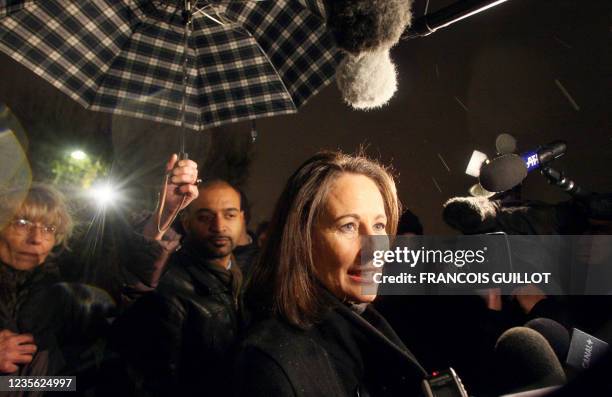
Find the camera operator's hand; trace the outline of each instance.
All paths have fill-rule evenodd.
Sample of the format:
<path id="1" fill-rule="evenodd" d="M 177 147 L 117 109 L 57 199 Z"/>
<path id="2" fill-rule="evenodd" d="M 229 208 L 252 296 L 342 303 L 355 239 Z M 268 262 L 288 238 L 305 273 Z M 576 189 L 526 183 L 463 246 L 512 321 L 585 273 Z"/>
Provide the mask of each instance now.
<path id="1" fill-rule="evenodd" d="M 484 300 L 486 305 L 489 310 L 500 311 L 502 310 L 501 288 L 487 288 L 489 289 L 479 290 L 478 295 Z"/>
<path id="2" fill-rule="evenodd" d="M 17 334 L 8 330 L 4 329 L 0 331 L 0 373 L 15 373 L 19 368 L 18 364 L 27 364 L 31 362 L 37 349 L 32 335 L 28 334 Z"/>
<path id="3" fill-rule="evenodd" d="M 513 290 L 512 295 L 517 301 L 523 310 L 526 314 L 530 313 L 534 306 L 539 302 L 547 297 L 545 293 L 541 289 L 536 286 L 532 284 L 528 284 L 528 285 L 517 288 Z"/>

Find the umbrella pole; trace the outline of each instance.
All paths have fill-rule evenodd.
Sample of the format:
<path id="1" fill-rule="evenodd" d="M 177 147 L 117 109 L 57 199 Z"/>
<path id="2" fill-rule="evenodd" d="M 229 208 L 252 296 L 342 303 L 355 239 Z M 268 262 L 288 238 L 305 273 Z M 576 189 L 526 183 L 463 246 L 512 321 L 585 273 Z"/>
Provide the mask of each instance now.
<path id="1" fill-rule="evenodd" d="M 187 159 L 188 155 L 185 150 L 186 132 L 186 127 L 185 123 L 188 79 L 188 56 L 189 42 L 191 35 L 193 24 L 192 0 L 184 0 L 183 18 L 185 24 L 184 37 L 182 75 L 183 90 L 181 108 L 181 129 L 179 145 L 179 159 Z"/>
<path id="2" fill-rule="evenodd" d="M 192 0 L 184 0 L 183 16 L 185 23 L 183 53 L 182 76 L 183 90 L 181 108 L 181 123 L 180 125 L 181 131 L 179 135 L 179 146 L 178 161 L 188 159 L 188 155 L 185 150 L 186 133 L 186 125 L 185 121 L 187 96 L 188 74 L 188 57 L 189 41 L 191 36 L 192 26 Z M 169 220 L 162 226 L 161 220 L 166 201 L 167 191 L 170 173 L 166 173 L 156 216 L 157 220 L 157 228 L 159 233 L 164 233 L 169 229 L 176 219 L 186 200 L 187 196 L 183 195 L 180 205 L 177 208 L 171 215 Z"/>

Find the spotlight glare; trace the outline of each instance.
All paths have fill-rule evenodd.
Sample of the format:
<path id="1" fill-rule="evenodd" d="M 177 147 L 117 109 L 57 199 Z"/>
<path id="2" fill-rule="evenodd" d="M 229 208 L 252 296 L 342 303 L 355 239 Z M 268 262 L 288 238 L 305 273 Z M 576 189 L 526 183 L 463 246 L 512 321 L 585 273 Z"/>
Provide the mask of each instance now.
<path id="1" fill-rule="evenodd" d="M 73 159 L 78 160 L 84 160 L 88 157 L 86 153 L 84 151 L 80 150 L 73 150 L 70 155 Z"/>
<path id="2" fill-rule="evenodd" d="M 109 183 L 103 183 L 92 187 L 90 193 L 91 197 L 97 202 L 98 206 L 102 207 L 106 207 L 110 204 L 115 204 L 120 197 L 118 190 Z"/>

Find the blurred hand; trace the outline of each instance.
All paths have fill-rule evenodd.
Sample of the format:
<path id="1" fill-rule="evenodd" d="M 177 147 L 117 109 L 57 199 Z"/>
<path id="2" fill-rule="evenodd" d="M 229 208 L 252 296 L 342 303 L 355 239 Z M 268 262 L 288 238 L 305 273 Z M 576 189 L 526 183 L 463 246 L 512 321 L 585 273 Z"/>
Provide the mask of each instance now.
<path id="1" fill-rule="evenodd" d="M 168 184 L 166 187 L 166 201 L 163 216 L 166 221 L 170 215 L 176 212 L 181 203 L 185 197 L 183 204 L 179 210 L 181 210 L 188 206 L 192 201 L 198 197 L 198 188 L 196 184 L 198 175 L 197 164 L 191 160 L 182 160 L 178 161 L 178 156 L 174 153 L 170 158 L 166 166 L 165 171 L 169 175 Z"/>
<path id="2" fill-rule="evenodd" d="M 14 333 L 9 330 L 4 329 L 0 331 L 0 373 L 13 373 L 17 371 L 20 364 L 27 364 L 31 362 L 37 349 L 36 345 L 34 343 L 34 337 L 30 334 L 18 334 Z"/>
<path id="3" fill-rule="evenodd" d="M 491 288 L 487 289 L 478 291 L 479 296 L 484 300 L 488 309 L 497 311 L 501 311 L 502 309 L 501 289 L 497 288 Z"/>
<path id="4" fill-rule="evenodd" d="M 529 313 L 533 308 L 536 304 L 547 297 L 545 293 L 539 288 L 534 285 L 530 284 L 525 286 L 517 288 L 513 290 L 512 295 L 517 301 L 525 313 Z"/>

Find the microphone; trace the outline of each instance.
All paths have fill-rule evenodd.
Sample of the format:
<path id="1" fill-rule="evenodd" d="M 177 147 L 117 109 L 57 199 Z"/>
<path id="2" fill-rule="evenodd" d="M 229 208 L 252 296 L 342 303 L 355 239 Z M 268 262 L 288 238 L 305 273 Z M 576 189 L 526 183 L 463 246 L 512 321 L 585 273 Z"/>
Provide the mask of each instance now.
<path id="1" fill-rule="evenodd" d="M 608 350 L 608 343 L 574 327 L 573 331 L 566 362 L 570 366 L 579 370 L 584 370 L 589 368 L 594 363 L 595 363 L 605 355 Z"/>
<path id="2" fill-rule="evenodd" d="M 515 153 L 517 149 L 517 142 L 515 138 L 511 135 L 506 133 L 502 133 L 497 136 L 495 143 L 497 153 L 501 155 Z"/>
<path id="3" fill-rule="evenodd" d="M 541 147 L 535 151 L 526 152 L 520 155 L 511 153 L 505 154 L 484 162 L 480 170 L 480 183 L 485 190 L 493 192 L 501 192 L 509 190 L 523 181 L 529 172 L 544 167 L 551 162 L 565 154 L 567 147 L 566 143 L 562 141 L 555 141 Z"/>
<path id="4" fill-rule="evenodd" d="M 570 344 L 570 338 L 569 333 L 565 327 L 553 320 L 546 318 L 536 318 L 525 323 L 525 327 L 535 330 L 543 336 L 548 341 L 559 361 L 564 362 L 567 356 Z"/>
<path id="5" fill-rule="evenodd" d="M 479 234 L 493 231 L 496 227 L 496 219 L 498 207 L 495 202 L 490 200 L 486 197 L 456 197 L 449 199 L 444 205 L 443 214 L 443 219 L 448 225 L 464 234 Z"/>
<path id="6" fill-rule="evenodd" d="M 540 333 L 532 329 L 524 327 L 514 327 L 504 332 L 499 338 L 495 347 L 495 364 L 498 368 L 497 373 L 501 375 L 499 381 L 501 386 L 500 393 L 508 393 L 559 385 L 566 383 L 566 377 L 562 367 L 551 346 Z"/>
<path id="7" fill-rule="evenodd" d="M 550 204 L 539 202 L 520 201 L 503 203 L 498 200 L 491 200 L 485 197 L 455 197 L 450 199 L 445 203 L 442 215 L 445 223 L 464 234 L 482 234 L 501 231 L 511 235 L 566 234 L 582 234 L 586 228 L 587 220 L 583 210 L 575 205 L 566 203 Z M 609 215 L 601 212 L 595 215 Z M 612 203 L 612 199 L 608 200 Z M 612 204 L 608 207 L 612 208 Z"/>

